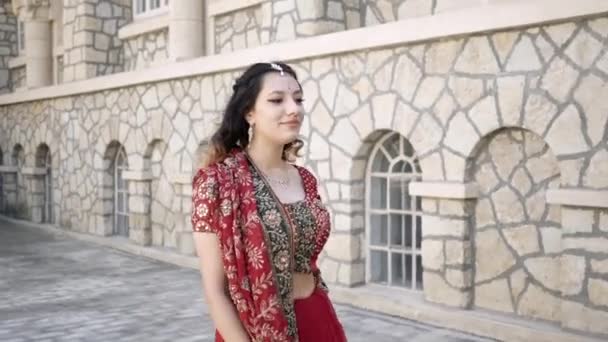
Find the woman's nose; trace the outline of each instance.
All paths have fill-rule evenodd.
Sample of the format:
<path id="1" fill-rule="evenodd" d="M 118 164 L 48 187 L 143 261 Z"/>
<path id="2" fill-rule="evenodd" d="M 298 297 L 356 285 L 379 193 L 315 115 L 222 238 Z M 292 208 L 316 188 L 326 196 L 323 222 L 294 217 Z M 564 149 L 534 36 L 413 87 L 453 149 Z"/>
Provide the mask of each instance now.
<path id="1" fill-rule="evenodd" d="M 286 101 L 287 109 L 287 113 L 290 114 L 299 114 L 301 110 L 301 107 L 299 103 L 294 99 L 289 99 L 291 100 Z"/>

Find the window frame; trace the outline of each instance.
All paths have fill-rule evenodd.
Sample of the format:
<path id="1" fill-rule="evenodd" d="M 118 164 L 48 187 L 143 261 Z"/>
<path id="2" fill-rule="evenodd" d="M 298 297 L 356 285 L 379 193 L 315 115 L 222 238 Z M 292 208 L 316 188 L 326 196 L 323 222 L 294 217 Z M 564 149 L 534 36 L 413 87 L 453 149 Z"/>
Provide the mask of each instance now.
<path id="1" fill-rule="evenodd" d="M 25 41 L 25 21 L 21 20 L 17 20 L 17 43 L 18 55 L 23 55 L 23 51 L 24 53 L 26 48 Z"/>
<path id="2" fill-rule="evenodd" d="M 134 20 L 147 18 L 156 16 L 164 14 L 169 11 L 169 0 L 136 0 L 132 0 L 132 8 L 133 16 Z M 139 7 L 142 2 L 145 6 L 144 11 L 138 11 Z M 159 5 L 157 8 L 151 9 L 153 4 L 158 1 Z"/>
<path id="3" fill-rule="evenodd" d="M 120 146 L 113 161 L 113 198 L 114 205 L 113 216 L 113 235 L 124 236 L 120 233 L 123 231 L 127 233 L 125 237 L 129 237 L 129 207 L 128 203 L 129 199 L 128 181 L 123 178 L 124 171 L 128 171 L 128 161 L 126 152 L 122 146 Z M 119 194 L 122 194 L 122 203 L 119 203 Z M 124 223 L 126 227 L 119 226 Z M 119 220 L 124 217 L 124 221 Z"/>
<path id="4" fill-rule="evenodd" d="M 407 189 L 410 182 L 421 180 L 421 173 L 417 156 L 415 151 L 409 142 L 397 132 L 389 132 L 380 138 L 372 149 L 368 160 L 365 181 L 365 187 L 366 253 L 366 283 L 376 284 L 391 287 L 415 291 L 423 291 L 422 242 L 422 228 L 422 218 L 421 197 L 410 195 Z M 372 277 L 372 255 L 375 250 L 386 254 L 386 281 L 374 281 Z M 408 194 L 407 198 L 410 202 L 407 207 L 401 202 L 401 208 L 393 208 L 391 204 L 391 184 L 393 180 L 403 181 L 406 190 L 402 194 Z M 372 181 L 376 178 L 384 179 L 386 183 L 385 202 L 384 208 L 378 208 L 382 205 L 372 204 Z M 397 246 L 392 243 L 393 236 L 391 230 L 391 220 L 393 216 L 400 216 L 401 228 L 399 236 L 401 236 L 401 246 Z M 380 215 L 382 224 L 386 223 L 386 229 L 381 229 L 376 232 L 382 237 L 386 231 L 386 243 L 381 246 L 383 238 L 372 238 L 373 229 L 372 224 L 372 215 Z M 402 266 L 401 283 L 396 283 L 393 274 L 392 258 L 394 254 L 400 255 Z M 388 167 L 382 171 L 375 170 L 375 163 L 378 153 L 384 153 L 388 162 Z M 399 150 L 396 155 L 392 155 L 384 146 L 386 142 L 394 138 L 398 136 Z M 411 172 L 405 171 L 397 172 L 393 171 L 393 167 L 400 162 L 407 162 L 412 166 Z M 407 220 L 408 215 L 410 219 L 410 224 L 408 237 Z M 408 285 L 407 281 L 408 267 L 411 280 Z M 408 247 L 406 242 L 409 237 L 410 246 Z M 376 240 L 381 242 L 377 244 L 371 242 Z M 406 197 L 401 195 L 401 201 Z M 411 258 L 408 266 L 408 256 Z M 420 245 L 416 246 L 419 238 Z M 384 254 L 380 260 L 384 261 Z"/>

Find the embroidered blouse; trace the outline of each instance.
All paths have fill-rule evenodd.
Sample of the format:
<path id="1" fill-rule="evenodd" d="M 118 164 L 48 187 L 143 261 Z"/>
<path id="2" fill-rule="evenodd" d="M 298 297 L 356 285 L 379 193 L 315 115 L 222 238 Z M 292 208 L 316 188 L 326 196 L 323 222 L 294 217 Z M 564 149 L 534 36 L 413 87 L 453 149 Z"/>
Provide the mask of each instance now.
<path id="1" fill-rule="evenodd" d="M 225 160 L 198 171 L 193 180 L 193 203 L 192 224 L 194 232 L 212 232 L 218 236 L 221 246 L 224 268 L 228 281 L 230 296 L 252 341 L 297 341 L 297 329 L 294 307 L 292 277 L 294 272 L 313 273 L 318 286 L 326 290 L 317 265 L 317 259 L 329 236 L 330 228 L 329 214 L 323 205 L 318 192 L 316 179 L 307 169 L 297 166 L 305 192 L 305 200 L 290 204 L 280 204 L 269 186 L 248 159 L 244 152 L 235 149 Z"/>

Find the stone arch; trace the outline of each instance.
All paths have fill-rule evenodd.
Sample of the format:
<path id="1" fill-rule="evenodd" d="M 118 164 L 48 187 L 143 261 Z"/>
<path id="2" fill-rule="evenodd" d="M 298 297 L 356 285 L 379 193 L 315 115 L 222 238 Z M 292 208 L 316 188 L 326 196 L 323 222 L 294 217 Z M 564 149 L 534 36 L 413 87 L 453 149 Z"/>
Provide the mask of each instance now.
<path id="1" fill-rule="evenodd" d="M 117 141 L 113 139 L 104 152 L 103 167 L 103 181 L 102 194 L 103 210 L 102 214 L 104 223 L 103 235 L 111 235 L 115 234 L 119 235 L 128 236 L 128 184 L 122 177 L 122 173 L 128 166 L 128 157 L 124 146 Z"/>
<path id="2" fill-rule="evenodd" d="M 144 171 L 149 173 L 150 177 L 150 215 L 151 243 L 155 246 L 169 247 L 173 248 L 177 245 L 176 228 L 176 223 L 173 216 L 173 212 L 175 209 L 176 197 L 175 190 L 171 181 L 171 168 L 175 163 L 175 159 L 171 154 L 165 142 L 159 139 L 155 139 L 147 146 L 144 156 Z"/>
<path id="3" fill-rule="evenodd" d="M 330 203 L 338 201 L 342 209 L 334 211 L 333 222 L 336 231 L 341 230 L 333 235 L 329 242 L 327 255 L 337 260 L 342 260 L 346 262 L 339 265 L 341 275 L 336 279 L 332 279 L 333 276 L 328 276 L 330 282 L 337 282 L 352 286 L 364 283 L 366 279 L 366 260 L 365 255 L 367 251 L 366 240 L 366 196 L 366 172 L 373 147 L 383 138 L 392 133 L 399 133 L 416 151 L 416 147 L 401 132 L 405 126 L 410 133 L 414 120 L 408 119 L 412 124 L 407 125 L 392 117 L 387 123 L 378 127 L 390 126 L 401 127 L 400 130 L 386 129 L 366 130 L 364 138 L 354 145 L 354 152 L 345 151 L 342 145 L 335 144 L 328 146 L 329 152 L 326 160 L 318 160 L 314 157 L 310 158 L 320 176 L 320 188 L 322 197 Z M 324 268 L 330 275 L 338 266 L 337 262 L 324 260 Z M 342 252 L 336 255 L 334 250 L 349 251 L 346 255 Z M 311 142 L 311 150 L 315 149 L 315 142 Z M 314 154 L 322 156 L 319 152 L 310 151 Z M 353 146 L 347 146 L 349 150 L 353 151 Z M 422 172 L 425 170 L 419 165 Z"/>
<path id="4" fill-rule="evenodd" d="M 413 289 L 422 289 L 422 221 L 421 198 L 409 195 L 409 183 L 421 180 L 420 165 L 416 151 L 406 138 L 394 131 L 386 131 L 377 138 L 369 155 L 365 175 L 366 182 L 365 186 L 366 250 L 366 281 Z"/>
<path id="5" fill-rule="evenodd" d="M 471 180 L 478 184 L 479 193 L 472 222 L 473 260 L 473 303 L 475 307 L 552 321 L 559 321 L 561 299 L 560 288 L 561 216 L 559 207 L 547 205 L 545 197 L 545 190 L 559 186 L 560 176 L 557 159 L 545 141 L 535 133 L 519 128 L 502 128 L 487 135 L 477 147 L 468 170 Z"/>

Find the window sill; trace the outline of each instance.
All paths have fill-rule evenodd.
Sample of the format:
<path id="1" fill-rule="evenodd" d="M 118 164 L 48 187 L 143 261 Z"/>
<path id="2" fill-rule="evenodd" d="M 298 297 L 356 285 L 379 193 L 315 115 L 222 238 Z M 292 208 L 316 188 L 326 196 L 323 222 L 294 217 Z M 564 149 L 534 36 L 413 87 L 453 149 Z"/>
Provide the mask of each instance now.
<path id="1" fill-rule="evenodd" d="M 208 15 L 213 17 L 235 11 L 241 9 L 254 6 L 262 3 L 267 0 L 220 0 L 222 1 L 211 2 L 208 6 Z"/>
<path id="2" fill-rule="evenodd" d="M 144 34 L 161 30 L 166 29 L 169 25 L 169 13 L 164 13 L 157 16 L 138 19 L 137 18 L 131 23 L 123 27 L 119 30 L 118 35 L 119 39 L 123 40 L 128 39 Z"/>
<path id="3" fill-rule="evenodd" d="M 20 55 L 11 59 L 10 59 L 8 63 L 9 69 L 13 69 L 25 66 L 26 64 L 26 59 L 25 55 Z"/>

